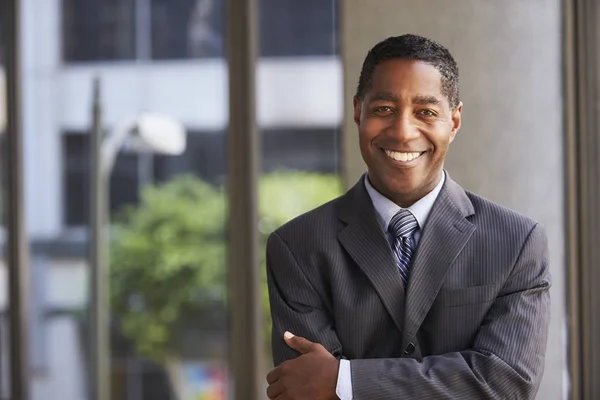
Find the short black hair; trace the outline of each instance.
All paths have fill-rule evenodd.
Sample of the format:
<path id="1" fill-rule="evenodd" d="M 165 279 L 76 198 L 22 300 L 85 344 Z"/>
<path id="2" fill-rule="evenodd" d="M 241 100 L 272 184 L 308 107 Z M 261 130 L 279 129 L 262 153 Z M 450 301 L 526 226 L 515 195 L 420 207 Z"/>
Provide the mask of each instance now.
<path id="1" fill-rule="evenodd" d="M 372 81 L 372 76 L 377 65 L 385 61 L 393 59 L 400 59 L 420 61 L 427 63 L 435 67 L 441 74 L 442 94 L 447 97 L 452 109 L 459 105 L 459 70 L 456 62 L 447 48 L 432 40 L 421 36 L 410 34 L 400 36 L 390 37 L 376 44 L 368 53 L 363 63 L 356 93 L 357 98 L 362 101 Z"/>

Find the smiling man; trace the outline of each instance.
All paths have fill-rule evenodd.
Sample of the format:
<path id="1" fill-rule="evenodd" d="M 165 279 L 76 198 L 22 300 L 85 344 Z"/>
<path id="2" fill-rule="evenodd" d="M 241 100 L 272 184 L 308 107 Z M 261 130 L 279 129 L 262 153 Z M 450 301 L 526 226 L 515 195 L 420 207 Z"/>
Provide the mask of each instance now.
<path id="1" fill-rule="evenodd" d="M 547 238 L 543 228 L 533 220 L 462 189 L 444 169 L 444 158 L 460 127 L 463 106 L 459 100 L 458 67 L 448 50 L 434 41 L 413 34 L 385 39 L 371 50 L 364 61 L 354 102 L 354 119 L 358 128 L 360 149 L 369 171 L 345 195 L 289 222 L 270 236 L 267 247 L 267 268 L 273 328 L 272 345 L 275 368 L 267 376 L 269 399 L 534 399 L 543 373 L 550 310 Z"/>

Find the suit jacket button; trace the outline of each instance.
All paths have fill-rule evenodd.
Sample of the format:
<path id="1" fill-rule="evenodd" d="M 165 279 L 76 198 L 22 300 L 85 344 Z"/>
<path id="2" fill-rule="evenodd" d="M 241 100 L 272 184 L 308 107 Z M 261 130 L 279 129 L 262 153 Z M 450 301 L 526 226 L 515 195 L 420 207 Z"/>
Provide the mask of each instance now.
<path id="1" fill-rule="evenodd" d="M 411 355 L 415 350 L 415 344 L 411 342 L 412 343 L 409 343 L 404 353 L 406 355 Z"/>

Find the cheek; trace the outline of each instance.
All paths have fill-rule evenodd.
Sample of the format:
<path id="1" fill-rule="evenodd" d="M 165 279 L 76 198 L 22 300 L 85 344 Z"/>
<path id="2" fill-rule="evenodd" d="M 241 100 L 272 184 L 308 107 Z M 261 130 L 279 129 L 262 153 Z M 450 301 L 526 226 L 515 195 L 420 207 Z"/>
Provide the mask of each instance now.
<path id="1" fill-rule="evenodd" d="M 432 144 L 434 148 L 436 153 L 445 153 L 448 147 L 452 140 L 451 133 L 446 129 L 440 129 L 440 127 L 436 128 L 432 127 L 426 131 L 423 131 L 425 138 Z"/>
<path id="2" fill-rule="evenodd" d="M 361 125 L 359 132 L 359 138 L 360 142 L 366 144 L 370 143 L 373 139 L 377 137 L 380 131 L 379 127 L 375 124 L 371 122 L 364 121 Z"/>
<path id="3" fill-rule="evenodd" d="M 364 130 L 362 126 L 361 125 L 361 129 L 359 131 L 359 146 L 363 154 L 367 154 L 365 152 L 371 151 L 370 150 L 372 138 L 369 137 L 368 133 L 369 132 Z"/>

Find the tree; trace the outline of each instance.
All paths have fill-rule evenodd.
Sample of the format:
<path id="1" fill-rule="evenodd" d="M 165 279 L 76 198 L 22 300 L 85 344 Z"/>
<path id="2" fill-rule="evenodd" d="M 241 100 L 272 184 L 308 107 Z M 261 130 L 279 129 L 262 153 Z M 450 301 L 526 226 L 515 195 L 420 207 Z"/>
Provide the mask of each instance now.
<path id="1" fill-rule="evenodd" d="M 140 355 L 165 366 L 177 395 L 181 398 L 180 372 L 178 367 L 181 347 L 180 334 L 187 320 L 198 315 L 204 318 L 226 313 L 226 293 L 227 251 L 226 247 L 227 197 L 223 188 L 216 188 L 192 175 L 182 175 L 164 184 L 148 186 L 142 190 L 140 205 L 125 209 L 115 222 L 111 247 L 111 298 L 113 314 L 119 322 L 124 336 L 131 340 Z M 269 234 L 275 229 L 296 216 L 341 194 L 343 188 L 337 176 L 300 172 L 277 172 L 261 177 L 259 189 L 259 204 L 263 293 L 262 300 L 265 322 L 264 326 L 267 349 L 270 336 L 270 318 L 266 283 L 264 245 Z"/>
<path id="2" fill-rule="evenodd" d="M 226 252 L 223 227 L 226 221 L 226 198 L 222 192 L 190 175 L 185 175 L 163 185 L 146 187 L 142 192 L 140 206 L 127 208 L 115 226 L 111 252 L 111 298 L 113 313 L 119 322 L 123 335 L 131 340 L 140 355 L 164 366 L 177 399 L 183 399 L 183 377 L 178 332 L 184 329 L 190 315 L 212 315 L 225 312 Z"/>
<path id="3" fill-rule="evenodd" d="M 315 208 L 329 201 L 342 194 L 343 189 L 341 180 L 337 175 L 302 172 L 287 172 L 283 171 L 265 175 L 260 182 L 259 199 L 260 226 L 261 236 L 261 255 L 263 287 L 263 313 L 265 317 L 264 327 L 265 331 L 264 335 L 268 350 L 270 347 L 271 318 L 266 283 L 266 256 L 265 252 L 266 240 L 271 232 L 285 223 L 305 212 Z"/>

